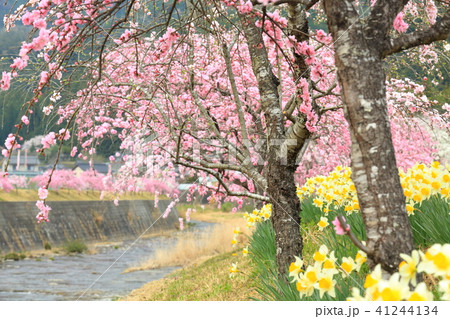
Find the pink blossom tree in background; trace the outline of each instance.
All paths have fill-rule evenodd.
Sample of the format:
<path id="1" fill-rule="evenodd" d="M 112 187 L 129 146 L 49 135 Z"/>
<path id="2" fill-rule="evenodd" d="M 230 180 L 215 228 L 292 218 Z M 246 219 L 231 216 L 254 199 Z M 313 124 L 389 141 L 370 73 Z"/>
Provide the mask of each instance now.
<path id="1" fill-rule="evenodd" d="M 386 78 L 381 61 L 387 56 L 412 47 L 446 38 L 449 34 L 449 14 L 442 5 L 423 6 L 422 2 L 377 0 L 368 2 L 302 0 L 282 1 L 247 1 L 235 0 L 213 1 L 124 1 L 45 0 L 30 2 L 5 19 L 6 28 L 12 27 L 16 19 L 35 27 L 36 35 L 30 43 L 24 43 L 10 70 L 2 75 L 1 89 L 8 89 L 36 51 L 43 53 L 44 69 L 37 80 L 36 97 L 26 105 L 26 117 L 44 88 L 61 86 L 66 68 L 84 68 L 89 84 L 68 104 L 54 109 L 64 130 L 49 133 L 43 140 L 43 149 L 68 139 L 70 130 L 76 135 L 85 153 L 93 156 L 98 140 L 117 135 L 127 156 L 114 187 L 128 191 L 139 187 L 129 182 L 132 178 L 160 176 L 170 179 L 198 174 L 202 181 L 197 189 L 200 194 L 211 193 L 210 201 L 220 201 L 227 197 L 242 205 L 241 196 L 273 204 L 272 221 L 276 235 L 277 258 L 280 274 L 302 251 L 302 242 L 299 229 L 301 206 L 296 194 L 295 180 L 302 182 L 306 177 L 332 170 L 336 165 L 352 163 L 363 217 L 370 222 L 369 237 L 370 257 L 390 272 L 393 264 L 398 264 L 399 253 L 410 253 L 412 241 L 406 217 L 405 202 L 398 179 L 397 165 L 406 168 L 418 161 L 429 162 L 434 158 L 434 144 L 428 132 L 419 121 L 424 118 L 433 126 L 443 128 L 447 125 L 423 94 L 423 87 L 410 81 Z M 310 28 L 309 14 L 325 18 L 332 33 Z M 408 34 L 408 19 L 419 15 L 429 17 Z M 90 59 L 73 61 L 74 54 L 92 44 Z M 9 138 L 5 154 L 16 146 L 20 129 L 27 124 L 27 119 L 18 125 L 18 134 Z M 348 54 L 362 48 L 369 53 L 369 60 L 361 53 L 348 60 Z M 346 60 L 367 65 L 355 73 Z M 380 240 L 380 234 L 398 234 Z M 380 88 L 374 93 L 374 78 Z M 375 40 L 381 48 L 370 48 Z M 377 200 L 379 192 L 385 200 Z M 397 245 L 400 237 L 405 242 Z"/>
<path id="2" fill-rule="evenodd" d="M 13 186 L 16 190 L 20 188 L 24 189 L 27 188 L 28 188 L 29 184 L 28 178 L 24 176 L 12 175 L 8 175 L 8 180 Z"/>

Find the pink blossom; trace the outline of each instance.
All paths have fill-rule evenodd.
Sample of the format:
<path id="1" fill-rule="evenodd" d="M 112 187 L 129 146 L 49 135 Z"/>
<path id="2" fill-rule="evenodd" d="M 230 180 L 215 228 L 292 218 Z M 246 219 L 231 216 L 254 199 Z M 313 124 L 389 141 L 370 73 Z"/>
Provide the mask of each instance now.
<path id="1" fill-rule="evenodd" d="M 76 155 L 77 151 L 77 147 L 75 147 L 77 146 L 73 147 L 71 151 L 70 156 L 73 157 Z"/>
<path id="2" fill-rule="evenodd" d="M 63 130 L 62 128 L 59 132 L 60 138 L 64 139 L 62 140 L 66 140 L 70 139 L 70 132 L 67 130 L 63 128 Z"/>
<path id="3" fill-rule="evenodd" d="M 408 28 L 409 26 L 410 25 L 403 21 L 404 13 L 402 12 L 400 12 L 395 19 L 393 25 L 394 29 L 401 33 L 405 33 Z"/>
<path id="4" fill-rule="evenodd" d="M 49 31 L 45 29 L 40 29 L 40 31 L 38 37 L 34 38 L 31 44 L 31 48 L 36 51 L 38 51 L 42 50 L 49 41 Z"/>
<path id="5" fill-rule="evenodd" d="M 55 132 L 51 132 L 41 139 L 41 144 L 43 145 L 43 149 L 45 149 L 49 148 L 53 145 L 56 144 L 56 136 Z"/>
<path id="6" fill-rule="evenodd" d="M 22 23 L 25 25 L 32 25 L 38 16 L 39 15 L 35 12 L 26 12 L 22 17 Z"/>
<path id="7" fill-rule="evenodd" d="M 116 199 L 113 200 L 115 201 L 113 201 L 115 206 L 119 206 L 119 201 L 116 197 Z"/>
<path id="8" fill-rule="evenodd" d="M 28 117 L 25 115 L 23 115 L 21 119 L 21 120 L 25 125 L 29 125 L 30 122 L 29 121 Z"/>
<path id="9" fill-rule="evenodd" d="M 15 143 L 16 137 L 14 135 L 10 133 L 6 139 L 5 142 L 5 146 L 8 150 L 12 149 L 13 145 L 16 146 L 13 148 L 17 148 L 17 144 Z"/>
<path id="10" fill-rule="evenodd" d="M 38 29 L 41 29 L 46 28 L 46 21 L 43 19 L 38 19 L 33 22 L 33 26 Z"/>
<path id="11" fill-rule="evenodd" d="M 253 7 L 253 6 L 251 2 L 252 1 L 248 1 L 242 4 L 243 5 L 238 5 L 237 7 L 240 13 L 243 14 L 250 13 L 252 11 Z"/>
<path id="12" fill-rule="evenodd" d="M 155 191 L 154 207 L 154 208 L 158 208 L 158 207 L 159 197 L 158 199 L 159 192 L 157 191 Z"/>
<path id="13" fill-rule="evenodd" d="M 172 209 L 178 200 L 179 199 L 176 199 L 170 203 L 166 209 L 162 217 L 165 218 L 167 218 Z"/>
<path id="14" fill-rule="evenodd" d="M 38 195 L 40 199 L 46 199 L 48 195 L 48 190 L 44 187 L 40 187 L 38 190 Z"/>
<path id="15" fill-rule="evenodd" d="M 332 223 L 334 226 L 336 233 L 336 234 L 341 235 L 345 235 L 350 229 L 350 225 L 347 224 L 347 229 L 346 227 L 345 231 L 341 224 L 337 216 L 332 222 Z M 344 217 L 343 216 L 342 218 L 345 223 L 346 221 Z"/>
<path id="16" fill-rule="evenodd" d="M 191 208 L 188 208 L 186 212 L 186 216 L 184 217 L 186 217 L 186 221 L 189 222 L 190 222 L 190 220 Z"/>
<path id="17" fill-rule="evenodd" d="M 0 88 L 3 90 L 8 90 L 10 86 L 11 74 L 10 72 L 2 72 L 2 78 L 0 84 Z"/>
<path id="18" fill-rule="evenodd" d="M 42 86 L 46 84 L 48 82 L 49 78 L 49 73 L 46 71 L 42 71 L 41 73 L 41 77 L 39 83 Z"/>
<path id="19" fill-rule="evenodd" d="M 13 64 L 10 65 L 11 68 L 18 68 L 16 69 L 21 70 L 27 66 L 27 61 L 21 58 L 17 58 L 13 60 Z"/>
<path id="20" fill-rule="evenodd" d="M 36 206 L 38 207 L 39 211 L 39 212 L 36 217 L 38 219 L 38 223 L 39 223 L 43 221 L 49 222 L 48 215 L 51 209 L 48 205 L 45 205 L 44 201 L 40 200 L 36 202 Z"/>
<path id="21" fill-rule="evenodd" d="M 183 218 L 179 218 L 179 224 L 180 230 L 183 230 L 184 228 Z"/>
<path id="22" fill-rule="evenodd" d="M 427 2 L 426 11 L 427 17 L 429 21 L 431 24 L 435 24 L 436 23 L 437 13 L 437 8 L 433 0 L 428 0 Z"/>

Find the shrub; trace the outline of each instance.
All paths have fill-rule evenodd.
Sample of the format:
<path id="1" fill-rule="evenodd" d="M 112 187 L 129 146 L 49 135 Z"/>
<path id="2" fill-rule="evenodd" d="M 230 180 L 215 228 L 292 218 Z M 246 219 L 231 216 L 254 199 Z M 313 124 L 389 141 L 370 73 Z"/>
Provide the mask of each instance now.
<path id="1" fill-rule="evenodd" d="M 14 260 L 16 261 L 26 258 L 26 257 L 23 253 L 19 254 L 15 252 L 12 252 L 7 254 L 4 257 L 5 260 Z"/>
<path id="2" fill-rule="evenodd" d="M 224 202 L 221 206 L 221 210 L 224 212 L 231 212 L 234 205 L 233 203 L 229 202 Z"/>
<path id="3" fill-rule="evenodd" d="M 64 250 L 68 253 L 81 253 L 87 250 L 87 247 L 85 243 L 80 240 L 71 240 L 73 241 L 66 242 L 66 243 L 64 246 Z"/>
<path id="4" fill-rule="evenodd" d="M 44 245 L 44 249 L 47 250 L 51 250 L 52 249 L 50 243 L 46 242 Z"/>

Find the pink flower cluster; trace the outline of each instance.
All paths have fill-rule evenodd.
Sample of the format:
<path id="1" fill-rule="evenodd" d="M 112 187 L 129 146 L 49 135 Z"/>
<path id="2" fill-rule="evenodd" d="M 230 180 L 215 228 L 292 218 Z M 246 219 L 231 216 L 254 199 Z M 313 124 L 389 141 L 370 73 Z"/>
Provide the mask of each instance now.
<path id="1" fill-rule="evenodd" d="M 10 86 L 11 74 L 10 72 L 2 72 L 2 78 L 0 84 L 0 88 L 3 90 L 8 90 Z"/>
<path id="2" fill-rule="evenodd" d="M 177 197 L 175 200 L 171 201 L 171 202 L 167 207 L 162 217 L 165 218 L 167 218 L 172 209 L 179 200 L 178 199 Z"/>
<path id="3" fill-rule="evenodd" d="M 5 157 L 9 157 L 11 149 L 18 149 L 21 147 L 20 144 L 17 143 L 16 138 L 17 137 L 12 134 L 9 134 L 5 141 L 5 149 L 2 150 L 2 155 Z"/>
<path id="4" fill-rule="evenodd" d="M 344 229 L 343 225 L 341 224 L 337 216 L 332 222 L 332 223 L 334 226 L 336 234 L 341 235 L 345 235 L 350 229 L 350 225 L 345 225 L 348 226 Z M 342 218 L 345 223 L 346 221 L 344 217 L 343 216 Z"/>
<path id="5" fill-rule="evenodd" d="M 38 195 L 41 200 L 45 200 L 48 196 L 48 190 L 44 187 L 40 187 L 38 190 Z"/>
<path id="6" fill-rule="evenodd" d="M 241 0 L 241 4 L 237 6 L 238 11 L 242 14 L 250 13 L 252 11 L 253 7 L 251 0 L 244 3 L 243 4 Z"/>
<path id="7" fill-rule="evenodd" d="M 394 20 L 393 25 L 394 29 L 401 33 L 405 33 L 408 28 L 409 26 L 410 25 L 405 22 L 404 22 L 403 18 L 405 14 L 402 12 L 400 12 Z"/>
<path id="8" fill-rule="evenodd" d="M 43 200 L 40 200 L 36 202 L 36 206 L 38 207 L 39 211 L 39 212 L 36 217 L 38 221 L 38 223 L 41 223 L 42 221 L 49 222 L 48 215 L 51 209 L 48 205 L 47 206 Z"/>
<path id="9" fill-rule="evenodd" d="M 184 230 L 184 227 L 183 218 L 179 218 L 179 226 L 180 230 Z"/>
<path id="10" fill-rule="evenodd" d="M 47 149 L 51 147 L 51 146 L 56 144 L 56 136 L 55 132 L 51 132 L 45 136 L 41 139 L 41 143 L 43 147 L 41 148 L 46 149 Z"/>

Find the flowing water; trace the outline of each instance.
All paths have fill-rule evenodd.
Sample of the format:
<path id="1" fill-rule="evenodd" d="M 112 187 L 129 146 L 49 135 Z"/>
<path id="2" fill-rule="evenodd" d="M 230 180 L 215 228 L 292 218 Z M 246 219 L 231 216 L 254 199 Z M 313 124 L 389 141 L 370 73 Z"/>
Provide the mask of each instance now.
<path id="1" fill-rule="evenodd" d="M 160 279 L 179 267 L 167 267 L 158 269 L 139 271 L 123 274 L 122 272 L 127 268 L 138 265 L 151 256 L 156 249 L 165 248 L 169 249 L 176 243 L 177 237 L 153 237 L 139 240 L 127 250 L 132 242 L 125 242 L 118 248 L 111 245 L 99 246 L 95 254 L 62 255 L 56 255 L 52 261 L 50 257 L 42 257 L 40 261 L 36 259 L 26 259 L 18 261 L 5 261 L 0 263 L 0 300 L 112 300 L 126 295 L 134 289 L 138 288 L 148 282 Z M 196 221 L 193 230 L 201 232 L 214 224 Z"/>

